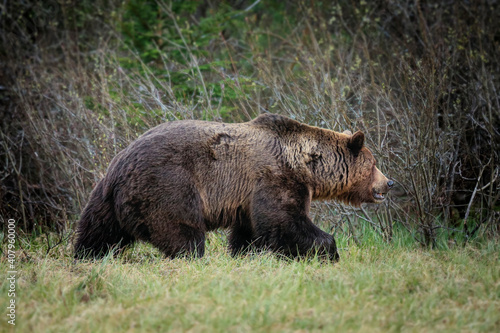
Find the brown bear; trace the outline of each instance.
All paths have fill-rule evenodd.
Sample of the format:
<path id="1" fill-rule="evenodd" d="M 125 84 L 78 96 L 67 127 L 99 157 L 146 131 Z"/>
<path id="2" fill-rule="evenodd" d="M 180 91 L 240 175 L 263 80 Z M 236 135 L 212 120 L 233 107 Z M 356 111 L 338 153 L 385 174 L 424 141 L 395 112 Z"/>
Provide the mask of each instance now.
<path id="1" fill-rule="evenodd" d="M 112 161 L 105 176 L 94 189 L 79 221 L 75 249 L 75 258 L 103 256 L 112 248 L 121 249 L 137 240 L 150 242 L 171 258 L 181 255 L 204 256 L 206 232 L 220 228 L 230 228 L 229 245 L 233 256 L 251 248 L 271 250 L 294 257 L 314 251 L 335 261 L 339 258 L 334 237 L 314 225 L 308 215 L 312 199 L 334 199 L 355 205 L 372 202 L 381 202 L 393 184 L 376 168 L 374 155 L 364 146 L 364 133 L 346 134 L 307 125 L 280 115 L 264 114 L 249 122 L 233 124 L 189 120 L 168 122 L 151 129 L 118 154 Z"/>

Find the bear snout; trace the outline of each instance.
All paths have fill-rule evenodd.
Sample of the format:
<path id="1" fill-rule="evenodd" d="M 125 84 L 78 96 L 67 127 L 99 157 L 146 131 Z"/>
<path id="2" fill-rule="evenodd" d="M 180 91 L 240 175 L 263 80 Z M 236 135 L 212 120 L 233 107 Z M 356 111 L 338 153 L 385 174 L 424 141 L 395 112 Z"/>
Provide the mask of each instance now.
<path id="1" fill-rule="evenodd" d="M 388 189 L 387 191 L 383 191 L 374 188 L 373 191 L 373 197 L 375 200 L 375 202 L 381 202 L 385 200 Z"/>
<path id="2" fill-rule="evenodd" d="M 372 189 L 372 194 L 375 202 L 381 202 L 385 200 L 386 196 L 389 191 L 394 185 L 394 181 L 388 179 L 379 169 L 375 167 L 374 169 L 375 171 L 374 183 Z"/>

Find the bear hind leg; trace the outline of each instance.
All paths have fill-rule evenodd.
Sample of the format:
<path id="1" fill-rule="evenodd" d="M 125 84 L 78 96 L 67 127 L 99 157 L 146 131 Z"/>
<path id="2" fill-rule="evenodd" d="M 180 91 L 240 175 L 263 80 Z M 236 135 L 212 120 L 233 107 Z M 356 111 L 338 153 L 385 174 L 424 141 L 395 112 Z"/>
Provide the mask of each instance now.
<path id="1" fill-rule="evenodd" d="M 203 257 L 205 250 L 205 240 L 206 226 L 204 222 L 202 208 L 202 202 L 199 193 L 189 175 L 180 169 L 175 169 L 176 178 L 163 179 L 156 188 L 155 201 L 150 204 L 148 217 L 143 220 L 148 225 L 144 227 L 145 240 L 157 247 L 165 256 L 170 258 L 181 257 Z"/>
<path id="2" fill-rule="evenodd" d="M 167 257 L 173 259 L 177 257 L 193 257 L 200 258 L 204 256 L 205 250 L 205 231 L 200 228 L 194 227 L 190 225 L 182 223 L 172 224 L 169 230 L 152 236 L 149 242 L 158 248 Z"/>

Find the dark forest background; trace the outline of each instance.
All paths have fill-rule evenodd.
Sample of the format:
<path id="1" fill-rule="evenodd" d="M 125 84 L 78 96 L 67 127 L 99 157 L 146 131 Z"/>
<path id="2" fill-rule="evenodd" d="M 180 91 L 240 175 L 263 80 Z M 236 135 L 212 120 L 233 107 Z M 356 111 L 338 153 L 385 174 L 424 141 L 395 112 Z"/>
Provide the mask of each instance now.
<path id="1" fill-rule="evenodd" d="M 330 202 L 314 204 L 314 220 L 326 229 L 349 234 L 356 242 L 369 226 L 390 242 L 395 228 L 407 229 L 415 241 L 427 246 L 437 246 L 441 242 L 465 242 L 474 237 L 498 237 L 500 232 L 500 7 L 498 1 L 245 1 L 172 1 L 134 0 L 116 1 L 26 0 L 0 3 L 0 216 L 5 229 L 8 217 L 18 220 L 18 232 L 27 235 L 69 235 L 91 191 L 116 153 L 146 130 L 162 122 L 188 118 L 232 122 L 246 121 L 263 112 L 281 113 L 303 122 L 339 131 L 363 129 L 381 170 L 398 184 L 384 205 L 355 209 Z"/>

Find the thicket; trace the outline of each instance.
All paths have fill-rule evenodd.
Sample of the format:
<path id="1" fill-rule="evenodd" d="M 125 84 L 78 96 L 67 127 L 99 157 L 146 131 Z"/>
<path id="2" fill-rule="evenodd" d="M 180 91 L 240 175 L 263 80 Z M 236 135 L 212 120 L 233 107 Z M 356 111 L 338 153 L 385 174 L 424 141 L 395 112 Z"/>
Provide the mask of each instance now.
<path id="1" fill-rule="evenodd" d="M 349 234 L 356 242 L 368 223 L 389 242 L 395 226 L 407 228 L 422 245 L 433 246 L 441 233 L 450 239 L 464 241 L 473 236 L 499 237 L 500 229 L 500 91 L 500 53 L 499 4 L 491 1 L 452 2 L 448 1 L 262 1 L 157 1 L 137 0 L 115 1 L 30 1 L 1 3 L 0 42 L 1 78 L 0 181 L 0 217 L 19 219 L 19 230 L 28 233 L 58 232 L 62 235 L 71 230 L 91 191 L 116 153 L 148 128 L 165 121 L 188 118 L 222 121 L 246 121 L 263 112 L 281 113 L 310 124 L 337 130 L 363 130 L 383 172 L 396 181 L 397 187 L 385 205 L 355 209 L 330 202 L 315 204 L 315 220 L 326 228 Z"/>

